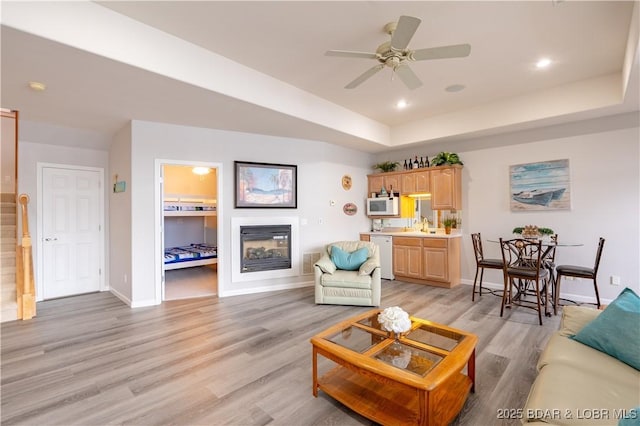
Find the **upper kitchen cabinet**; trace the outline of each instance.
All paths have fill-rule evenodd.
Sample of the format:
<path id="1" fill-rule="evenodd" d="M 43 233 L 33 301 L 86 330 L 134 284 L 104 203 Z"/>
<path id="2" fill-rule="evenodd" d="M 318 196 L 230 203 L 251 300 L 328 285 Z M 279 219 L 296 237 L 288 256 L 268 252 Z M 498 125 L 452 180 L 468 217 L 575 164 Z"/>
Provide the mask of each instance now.
<path id="1" fill-rule="evenodd" d="M 401 175 L 401 189 L 403 194 L 422 193 L 430 193 L 430 172 L 426 169 L 419 169 L 419 170 L 404 172 Z"/>
<path id="2" fill-rule="evenodd" d="M 462 208 L 462 186 L 461 182 L 462 166 L 458 165 L 449 166 L 430 169 L 431 201 L 432 210 L 458 210 Z"/>
<path id="3" fill-rule="evenodd" d="M 431 205 L 433 210 L 459 210 L 462 206 L 462 186 L 461 182 L 462 170 L 462 165 L 447 165 L 413 170 L 373 174 L 368 176 L 368 187 L 369 193 L 380 193 L 382 187 L 389 192 L 392 187 L 394 192 L 404 195 L 423 193 L 431 193 Z"/>
<path id="4" fill-rule="evenodd" d="M 401 185 L 401 172 L 390 172 L 388 173 L 381 173 L 368 176 L 368 196 L 372 193 L 380 193 L 383 186 L 387 192 L 394 191 L 394 193 L 398 193 L 402 192 Z"/>

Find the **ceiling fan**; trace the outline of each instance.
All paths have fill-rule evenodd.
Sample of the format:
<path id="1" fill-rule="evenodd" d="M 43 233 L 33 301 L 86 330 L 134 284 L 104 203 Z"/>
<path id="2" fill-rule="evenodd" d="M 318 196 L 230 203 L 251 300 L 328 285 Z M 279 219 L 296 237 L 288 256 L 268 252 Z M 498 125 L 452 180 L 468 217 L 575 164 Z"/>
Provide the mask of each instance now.
<path id="1" fill-rule="evenodd" d="M 384 30 L 391 35 L 391 40 L 380 45 L 374 53 L 337 50 L 330 50 L 325 53 L 326 56 L 332 56 L 371 59 L 376 59 L 379 63 L 362 74 L 345 86 L 349 90 L 357 87 L 388 65 L 393 70 L 408 88 L 412 90 L 422 86 L 422 82 L 409 66 L 408 61 L 415 61 L 464 57 L 470 55 L 471 45 L 465 44 L 444 46 L 414 50 L 406 49 L 421 22 L 419 18 L 408 16 L 400 16 L 398 22 L 392 22 L 385 25 Z"/>

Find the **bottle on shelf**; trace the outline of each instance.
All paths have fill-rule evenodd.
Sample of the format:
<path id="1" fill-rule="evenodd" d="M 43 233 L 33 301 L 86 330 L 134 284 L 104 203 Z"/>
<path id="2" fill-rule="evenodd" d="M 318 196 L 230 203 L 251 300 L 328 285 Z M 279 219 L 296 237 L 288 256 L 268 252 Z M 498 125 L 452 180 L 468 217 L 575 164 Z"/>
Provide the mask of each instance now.
<path id="1" fill-rule="evenodd" d="M 419 163 L 417 158 L 417 154 L 415 157 L 415 159 L 413 163 L 413 167 L 417 169 L 418 167 L 419 169 Z"/>
<path id="2" fill-rule="evenodd" d="M 429 159 L 428 156 L 426 156 L 425 167 L 430 167 Z"/>
<path id="3" fill-rule="evenodd" d="M 405 170 L 409 169 L 408 168 L 407 161 L 405 158 L 403 168 Z"/>
<path id="4" fill-rule="evenodd" d="M 393 186 L 391 185 L 390 184 L 389 194 L 389 198 L 392 199 L 394 198 Z"/>
<path id="5" fill-rule="evenodd" d="M 409 159 L 408 166 L 409 169 L 413 169 L 413 164 L 411 159 Z"/>
<path id="6" fill-rule="evenodd" d="M 421 155 L 419 165 L 420 168 L 424 168 L 425 166 L 425 164 L 423 160 L 423 158 Z"/>

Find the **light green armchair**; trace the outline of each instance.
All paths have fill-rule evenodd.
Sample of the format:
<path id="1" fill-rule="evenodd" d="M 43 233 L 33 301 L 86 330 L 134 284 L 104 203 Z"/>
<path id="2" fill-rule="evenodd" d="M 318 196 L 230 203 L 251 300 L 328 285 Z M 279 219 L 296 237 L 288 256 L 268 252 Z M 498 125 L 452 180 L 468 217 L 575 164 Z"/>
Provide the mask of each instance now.
<path id="1" fill-rule="evenodd" d="M 374 243 L 362 241 L 339 241 L 327 245 L 321 258 L 314 264 L 315 282 L 315 304 L 355 305 L 364 306 L 379 306 L 381 298 L 381 278 L 379 252 L 378 247 Z"/>

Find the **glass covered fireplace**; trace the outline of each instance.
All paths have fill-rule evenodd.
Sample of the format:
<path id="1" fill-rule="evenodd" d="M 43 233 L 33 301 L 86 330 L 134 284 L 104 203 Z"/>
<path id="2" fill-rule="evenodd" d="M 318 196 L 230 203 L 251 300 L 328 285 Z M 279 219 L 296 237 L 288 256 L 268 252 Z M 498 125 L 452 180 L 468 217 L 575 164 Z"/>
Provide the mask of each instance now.
<path id="1" fill-rule="evenodd" d="M 240 226 L 241 273 L 283 269 L 290 269 L 292 264 L 291 257 L 291 225 L 261 225 L 257 226 Z"/>

